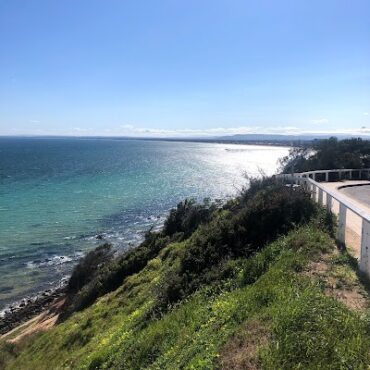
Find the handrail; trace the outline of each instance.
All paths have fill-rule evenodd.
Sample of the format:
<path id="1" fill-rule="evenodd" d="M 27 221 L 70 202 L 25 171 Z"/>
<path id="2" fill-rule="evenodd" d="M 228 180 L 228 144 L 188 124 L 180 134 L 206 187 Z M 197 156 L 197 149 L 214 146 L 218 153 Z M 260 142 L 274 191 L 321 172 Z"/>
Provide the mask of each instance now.
<path id="1" fill-rule="evenodd" d="M 338 173 L 349 172 L 351 179 L 354 172 L 359 172 L 359 176 L 360 178 L 363 172 L 367 172 L 367 177 L 370 178 L 370 168 L 365 169 L 341 169 L 323 170 L 309 171 L 301 173 L 283 174 L 277 175 L 278 178 L 282 178 L 289 179 L 298 184 L 302 183 L 308 187 L 310 187 L 311 197 L 317 202 L 327 208 L 329 212 L 332 212 L 332 200 L 335 199 L 339 204 L 337 239 L 339 243 L 345 244 L 346 227 L 347 219 L 346 214 L 348 209 L 361 218 L 362 223 L 361 238 L 361 250 L 359 263 L 360 269 L 370 277 L 370 213 L 367 212 L 361 209 L 339 193 L 335 191 L 328 189 L 316 181 L 316 174 L 325 174 L 325 182 L 328 182 L 329 178 L 329 173 L 337 172 Z M 324 193 L 326 197 L 326 202 L 324 205 Z M 313 178 L 310 177 L 311 174 Z"/>
<path id="2" fill-rule="evenodd" d="M 367 177 L 369 177 L 370 175 L 370 168 L 363 168 L 359 169 L 338 169 L 320 170 L 308 171 L 297 174 L 295 175 L 298 175 L 302 177 L 308 177 L 312 176 L 313 179 L 316 180 L 316 175 L 325 174 L 325 181 L 329 181 L 329 174 L 334 173 L 338 173 L 338 174 L 340 178 L 342 173 L 349 173 L 349 177 L 352 178 L 353 172 L 358 172 L 360 178 L 362 175 L 362 173 L 366 173 L 367 171 Z"/>
<path id="3" fill-rule="evenodd" d="M 370 213 L 368 213 L 364 211 L 344 197 L 336 192 L 326 188 L 321 185 L 316 181 L 308 177 L 307 181 L 321 189 L 326 193 L 328 194 L 334 199 L 343 204 L 353 212 L 359 216 L 365 219 L 370 222 Z"/>
<path id="4" fill-rule="evenodd" d="M 308 171 L 300 173 L 301 175 L 319 173 L 324 173 L 329 172 L 327 173 L 339 172 L 361 171 L 370 171 L 370 168 L 361 168 L 359 169 L 328 169 L 318 170 Z"/>

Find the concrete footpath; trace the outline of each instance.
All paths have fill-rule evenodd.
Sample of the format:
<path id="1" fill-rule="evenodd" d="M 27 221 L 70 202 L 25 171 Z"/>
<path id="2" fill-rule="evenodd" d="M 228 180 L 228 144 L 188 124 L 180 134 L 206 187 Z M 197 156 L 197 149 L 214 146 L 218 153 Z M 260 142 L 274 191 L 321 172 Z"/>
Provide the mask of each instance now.
<path id="1" fill-rule="evenodd" d="M 370 181 L 360 180 L 348 180 L 348 181 L 321 183 L 319 184 L 327 189 L 339 194 L 357 207 L 370 214 Z M 355 257 L 359 259 L 360 255 L 362 222 L 361 218 L 354 213 L 349 209 L 347 209 L 346 222 L 346 244 L 349 250 Z M 339 203 L 333 198 L 332 212 L 335 214 L 339 214 Z M 324 204 L 326 204 L 326 200 L 324 195 Z"/>

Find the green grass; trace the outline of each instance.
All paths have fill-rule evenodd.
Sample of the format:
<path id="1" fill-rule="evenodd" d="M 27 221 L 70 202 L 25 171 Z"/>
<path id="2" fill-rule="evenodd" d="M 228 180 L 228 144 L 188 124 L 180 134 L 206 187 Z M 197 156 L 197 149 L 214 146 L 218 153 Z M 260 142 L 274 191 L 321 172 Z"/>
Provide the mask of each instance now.
<path id="1" fill-rule="evenodd" d="M 245 342 L 250 340 L 248 332 L 243 332 L 248 325 L 256 322 L 265 323 L 269 333 L 268 340 L 253 353 L 241 353 L 240 356 L 255 356 L 253 360 L 259 367 L 267 369 L 366 369 L 370 363 L 369 352 L 370 335 L 366 318 L 350 310 L 332 298 L 325 296 L 318 282 L 301 273 L 310 261 L 317 259 L 323 253 L 330 253 L 334 245 L 329 236 L 313 227 L 302 227 L 271 244 L 249 259 L 233 261 L 234 276 L 216 286 L 205 286 L 160 316 L 153 311 L 157 293 L 163 279 L 178 264 L 186 243 L 176 243 L 168 246 L 139 273 L 128 278 L 120 289 L 104 297 L 85 311 L 75 314 L 64 323 L 17 346 L 2 347 L 2 358 L 5 369 L 128 369 L 215 369 L 224 367 L 224 347 L 233 348 L 233 341 L 242 331 Z"/>

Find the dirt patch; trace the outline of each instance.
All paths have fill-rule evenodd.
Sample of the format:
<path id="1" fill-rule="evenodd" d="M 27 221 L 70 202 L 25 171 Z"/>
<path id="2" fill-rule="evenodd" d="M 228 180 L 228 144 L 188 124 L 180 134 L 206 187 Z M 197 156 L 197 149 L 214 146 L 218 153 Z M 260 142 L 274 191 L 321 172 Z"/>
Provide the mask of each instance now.
<path id="1" fill-rule="evenodd" d="M 28 322 L 42 313 L 54 307 L 56 303 L 65 297 L 65 289 L 64 284 L 56 288 L 46 290 L 43 292 L 39 293 L 32 298 L 24 299 L 21 301 L 10 305 L 8 309 L 5 309 L 4 316 L 0 318 L 0 335 L 5 334 L 20 326 L 24 323 Z"/>
<path id="2" fill-rule="evenodd" d="M 362 295 L 360 291 L 356 290 L 351 290 L 340 288 L 341 289 L 335 288 L 336 289 L 325 288 L 324 293 L 335 298 L 344 304 L 351 309 L 355 310 L 364 311 L 369 307 L 369 303 L 367 299 Z"/>
<path id="3" fill-rule="evenodd" d="M 367 293 L 360 282 L 356 273 L 349 264 L 345 263 L 336 262 L 340 256 L 340 252 L 336 250 L 329 255 L 322 255 L 319 261 L 311 262 L 304 272 L 305 275 L 318 280 L 323 284 L 323 292 L 328 296 L 333 297 L 345 305 L 352 310 L 363 311 L 369 308 L 369 298 Z"/>
<path id="4" fill-rule="evenodd" d="M 22 330 L 18 333 L 12 338 L 7 341 L 13 343 L 18 343 L 23 340 L 23 339 L 39 332 L 45 331 L 49 329 L 55 325 L 59 316 L 54 314 L 50 315 L 45 314 L 41 314 L 30 323 L 30 325 L 25 325 L 24 330 Z"/>
<path id="5" fill-rule="evenodd" d="M 63 305 L 65 298 L 62 298 L 55 301 L 53 305 L 50 308 L 39 315 L 24 323 L 0 337 L 11 343 L 18 343 L 25 338 L 42 331 L 45 331 L 54 326 L 57 322 L 60 310 Z"/>
<path id="6" fill-rule="evenodd" d="M 220 351 L 220 364 L 219 368 L 225 370 L 243 370 L 247 369 L 254 370 L 260 369 L 261 365 L 258 356 L 258 349 L 268 344 L 270 336 L 269 324 L 258 320 L 251 320 L 246 323 L 237 333 L 233 335 Z"/>
<path id="7" fill-rule="evenodd" d="M 317 278 L 325 276 L 329 269 L 328 261 L 326 261 L 323 259 L 318 261 L 312 262 L 310 263 L 306 271 L 305 270 L 305 275 L 309 276 L 310 277 Z"/>

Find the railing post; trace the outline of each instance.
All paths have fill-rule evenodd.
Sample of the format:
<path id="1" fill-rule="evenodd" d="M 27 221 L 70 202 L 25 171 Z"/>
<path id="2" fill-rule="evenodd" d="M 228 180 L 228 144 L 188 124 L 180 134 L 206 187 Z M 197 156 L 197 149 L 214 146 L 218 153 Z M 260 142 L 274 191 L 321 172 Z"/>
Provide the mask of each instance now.
<path id="1" fill-rule="evenodd" d="M 329 182 L 329 172 L 326 172 L 325 175 L 325 181 L 328 182 Z"/>
<path id="2" fill-rule="evenodd" d="M 368 275 L 370 274 L 369 254 L 370 250 L 370 224 L 367 220 L 363 219 L 362 220 L 362 225 L 361 246 L 360 266 L 360 270 Z"/>
<path id="3" fill-rule="evenodd" d="M 337 237 L 337 241 L 341 244 L 345 244 L 345 239 L 346 219 L 346 214 L 347 208 L 344 204 L 340 203 L 339 204 L 339 211 L 338 224 Z"/>
<path id="4" fill-rule="evenodd" d="M 332 210 L 332 196 L 327 193 L 326 194 L 326 205 L 327 209 L 331 214 Z"/>
<path id="5" fill-rule="evenodd" d="M 306 179 L 308 178 L 304 178 L 304 185 L 306 190 L 309 191 L 310 187 L 310 184 L 308 180 Z"/>
<path id="6" fill-rule="evenodd" d="M 318 203 L 321 205 L 323 205 L 323 191 L 320 187 L 318 190 Z"/>
<path id="7" fill-rule="evenodd" d="M 311 197 L 315 202 L 316 200 L 316 185 L 312 184 L 311 193 Z"/>

